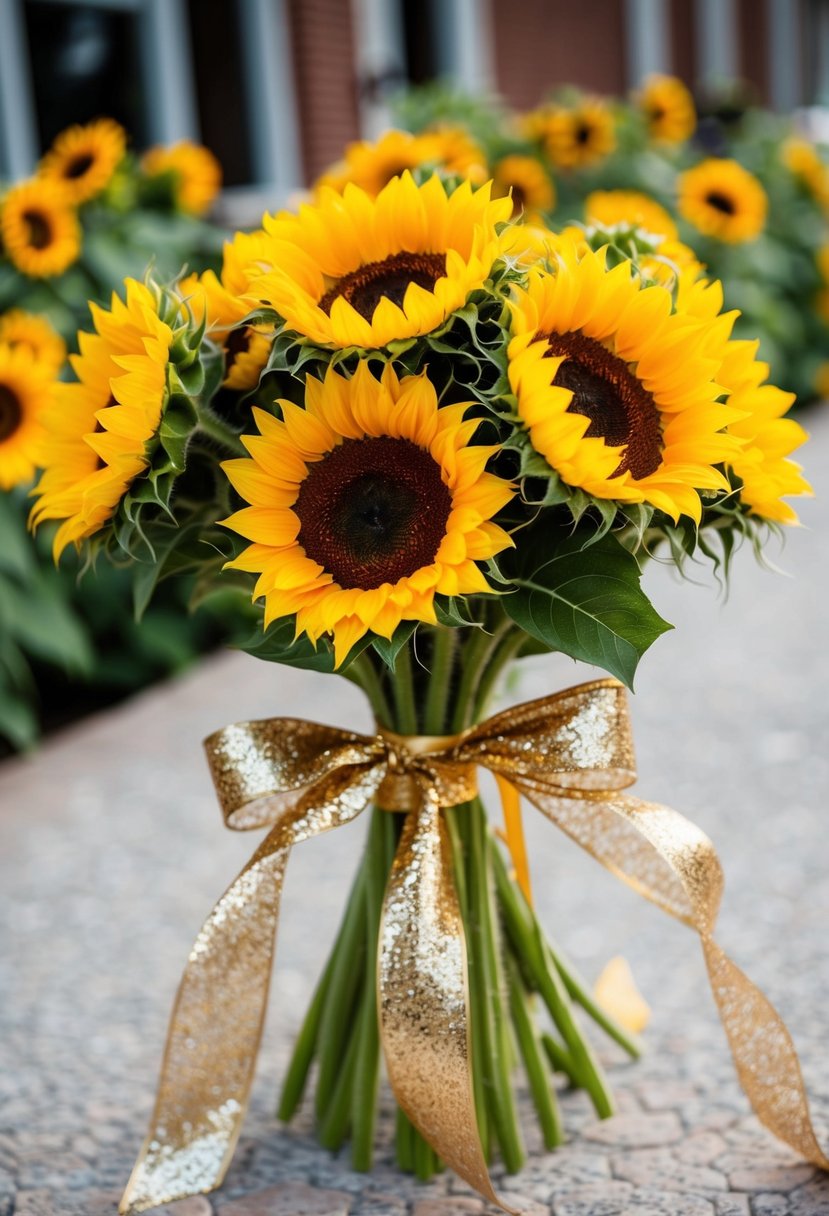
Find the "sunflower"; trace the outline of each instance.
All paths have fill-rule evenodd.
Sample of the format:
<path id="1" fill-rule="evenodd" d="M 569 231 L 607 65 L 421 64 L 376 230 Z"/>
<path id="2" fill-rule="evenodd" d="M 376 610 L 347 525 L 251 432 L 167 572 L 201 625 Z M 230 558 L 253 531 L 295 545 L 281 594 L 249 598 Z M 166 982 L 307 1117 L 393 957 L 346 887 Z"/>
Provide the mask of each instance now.
<path id="1" fill-rule="evenodd" d="M 176 205 L 183 212 L 196 216 L 206 213 L 221 188 L 222 172 L 218 159 L 207 148 L 186 139 L 168 147 L 158 146 L 146 152 L 141 163 L 142 168 L 149 177 L 169 176 L 172 180 Z"/>
<path id="2" fill-rule="evenodd" d="M 588 223 L 597 223 L 609 228 L 619 224 L 632 225 L 643 229 L 652 234 L 657 234 L 674 241 L 679 235 L 675 222 L 667 210 L 647 195 L 638 191 L 616 189 L 594 191 L 588 195 L 585 201 L 585 217 Z"/>
<path id="3" fill-rule="evenodd" d="M 220 277 L 210 270 L 200 275 L 190 275 L 178 283 L 178 291 L 198 324 L 206 317 L 208 335 L 223 346 L 225 353 L 225 386 L 238 391 L 248 391 L 257 385 L 271 349 L 271 334 L 260 327 L 245 326 L 240 324 L 251 310 L 250 303 L 244 300 L 254 278 L 273 265 L 271 238 L 262 230 L 252 233 L 237 233 L 233 240 L 225 243 Z"/>
<path id="4" fill-rule="evenodd" d="M 729 402 L 741 415 L 728 426 L 729 433 L 743 440 L 741 447 L 727 462 L 742 482 L 741 499 L 755 516 L 785 524 L 798 523 L 796 511 L 783 499 L 787 496 L 812 495 L 812 488 L 802 475 L 801 466 L 787 457 L 808 439 L 808 434 L 798 422 L 784 416 L 794 402 L 795 396 L 767 383 L 770 366 L 756 357 L 759 341 L 730 341 L 719 375 L 720 381 L 730 394 Z"/>
<path id="5" fill-rule="evenodd" d="M 0 240 L 8 258 L 19 271 L 31 277 L 49 277 L 61 274 L 77 259 L 81 245 L 81 231 L 74 209 L 67 200 L 64 186 L 46 179 L 31 179 L 11 187 L 0 202 Z"/>
<path id="6" fill-rule="evenodd" d="M 344 159 L 321 176 L 315 184 L 316 193 L 326 186 L 341 192 L 350 181 L 374 198 L 392 178 L 420 167 L 439 168 L 446 172 L 480 183 L 486 180 L 486 158 L 482 151 L 464 131 L 454 128 L 443 128 L 417 134 L 396 130 L 388 131 L 375 142 L 357 140 L 346 148 Z"/>
<path id="7" fill-rule="evenodd" d="M 54 387 L 53 371 L 48 365 L 38 362 L 29 350 L 0 343 L 0 489 L 7 490 L 30 481 L 41 461 L 46 432 L 44 417 L 48 410 Z"/>
<path id="8" fill-rule="evenodd" d="M 90 304 L 96 332 L 79 334 L 80 354 L 69 357 L 77 378 L 75 382 L 56 384 L 54 398 L 45 420 L 49 436 L 43 454 L 44 471 L 36 489 L 38 500 L 31 515 L 35 526 L 48 520 L 62 520 L 53 542 L 56 559 L 70 542 L 77 543 L 98 531 L 112 515 L 134 478 L 147 467 L 147 446 L 156 434 L 166 398 L 166 371 L 173 331 L 158 317 L 156 302 L 148 286 L 127 278 L 125 303 L 113 294 L 111 311 Z"/>
<path id="9" fill-rule="evenodd" d="M 22 310 L 14 309 L 0 316 L 0 344 L 28 350 L 36 361 L 44 365 L 54 374 L 59 371 L 66 359 L 66 344 L 45 318 Z"/>
<path id="10" fill-rule="evenodd" d="M 815 301 L 816 311 L 825 323 L 829 324 L 829 245 L 824 244 L 817 251 L 815 255 L 815 263 L 821 279 L 821 285 L 816 294 Z"/>
<path id="11" fill-rule="evenodd" d="M 80 204 L 98 195 L 106 188 L 124 155 L 126 147 L 126 133 L 118 123 L 108 118 L 102 118 L 86 125 L 73 125 L 61 133 L 41 161 L 38 172 L 42 178 L 62 183 L 69 202 Z"/>
<path id="12" fill-rule="evenodd" d="M 740 243 L 754 240 L 764 228 L 768 204 L 766 193 L 758 180 L 735 160 L 722 158 L 710 158 L 680 175 L 678 182 L 678 204 L 681 215 L 703 234 L 728 243 Z"/>
<path id="13" fill-rule="evenodd" d="M 800 181 L 816 201 L 825 207 L 829 204 L 829 168 L 824 163 L 814 145 L 807 140 L 793 136 L 783 142 L 781 149 L 781 159 L 792 175 Z"/>
<path id="14" fill-rule="evenodd" d="M 696 111 L 692 95 L 682 81 L 675 77 L 663 75 L 653 75 L 648 78 L 636 100 L 646 120 L 650 137 L 655 140 L 667 143 L 682 143 L 692 135 L 696 126 Z"/>
<path id="15" fill-rule="evenodd" d="M 555 205 L 556 197 L 554 185 L 550 176 L 543 166 L 535 157 L 514 154 L 503 157 L 495 166 L 493 173 L 493 196 L 498 197 L 511 196 L 514 216 L 523 215 L 527 218 L 534 218 L 539 212 L 550 211 Z"/>
<path id="16" fill-rule="evenodd" d="M 717 401 L 722 391 L 715 378 L 720 364 L 712 349 L 711 325 L 672 310 L 672 293 L 660 286 L 643 284 L 626 261 L 608 271 L 604 251 L 579 250 L 561 240 L 555 273 L 531 271 L 526 291 L 514 289 L 512 334 L 508 350 L 510 384 L 516 399 L 517 414 L 534 447 L 568 486 L 578 487 L 597 498 L 650 503 L 676 520 L 682 513 L 698 521 L 701 515 L 700 490 L 728 490 L 728 482 L 714 466 L 728 457 L 739 443 L 722 431 L 734 419 L 734 411 Z"/>
<path id="17" fill-rule="evenodd" d="M 322 634 L 333 633 L 336 665 L 341 665 L 353 645 L 369 631 L 388 639 L 403 619 L 435 623 L 434 595 L 462 595 L 491 591 L 476 562 L 488 560 L 513 542 L 491 518 L 512 498 L 513 487 L 484 469 L 496 448 L 470 445 L 480 422 L 464 419 L 468 404 L 439 407 L 435 390 L 425 374 L 399 379 L 389 364 L 378 381 L 363 361 L 350 381 L 329 368 L 324 380 L 306 379 L 305 408 L 281 400 L 282 422 L 258 408 L 253 411 L 261 434 L 243 439 L 252 459 L 229 460 L 222 466 L 241 497 L 251 504 L 223 522 L 253 543 L 229 566 L 259 574 L 253 597 L 265 599 L 265 628 L 274 620 L 295 614 L 297 634 L 306 633 L 315 643 Z"/>
<path id="18" fill-rule="evenodd" d="M 418 187 L 409 172 L 388 182 L 375 200 L 357 186 L 347 185 L 342 196 L 325 187 L 317 204 L 301 206 L 298 216 L 285 213 L 265 218 L 264 225 L 272 240 L 273 270 L 255 280 L 249 301 L 269 304 L 282 316 L 288 328 L 319 344 L 337 347 L 379 348 L 395 340 L 427 334 L 445 322 L 489 276 L 500 249 L 496 225 L 509 219 L 513 207 L 509 199 L 491 200 L 489 184 L 475 191 L 466 181 L 448 195 L 437 174 Z"/>
<path id="19" fill-rule="evenodd" d="M 585 214 L 588 225 L 597 225 L 612 232 L 619 229 L 634 230 L 637 237 L 641 235 L 651 246 L 651 252 L 642 251 L 637 260 L 637 269 L 644 277 L 668 287 L 673 285 L 681 273 L 688 272 L 702 273 L 703 268 L 692 249 L 679 240 L 676 224 L 667 210 L 648 196 L 636 191 L 611 190 L 592 192 L 585 201 Z M 564 230 L 571 233 L 575 230 Z"/>
<path id="20" fill-rule="evenodd" d="M 567 170 L 584 167 L 602 161 L 615 150 L 616 142 L 614 117 L 608 105 L 600 98 L 587 97 L 574 107 L 553 107 L 546 111 L 536 121 L 534 128 L 540 134 L 550 159 L 555 166 Z"/>
<path id="21" fill-rule="evenodd" d="M 814 374 L 813 383 L 813 387 L 815 392 L 822 401 L 829 399 L 829 360 L 823 360 L 818 366 Z"/>

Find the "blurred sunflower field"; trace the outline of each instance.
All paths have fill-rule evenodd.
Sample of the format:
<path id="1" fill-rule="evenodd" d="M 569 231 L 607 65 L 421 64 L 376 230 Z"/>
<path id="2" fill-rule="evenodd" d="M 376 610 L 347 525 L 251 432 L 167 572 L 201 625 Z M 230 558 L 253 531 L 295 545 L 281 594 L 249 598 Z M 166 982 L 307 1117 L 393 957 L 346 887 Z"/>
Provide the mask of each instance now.
<path id="1" fill-rule="evenodd" d="M 750 105 L 734 90 L 709 99 L 699 110 L 689 90 L 676 77 L 651 76 L 629 100 L 592 96 L 567 87 L 554 92 L 530 113 L 513 112 L 495 102 L 471 99 L 434 84 L 400 95 L 396 107 L 397 122 L 408 133 L 388 135 L 370 153 L 366 145 L 353 145 L 329 179 L 347 177 L 368 189 L 386 164 L 394 171 L 424 163 L 431 141 L 442 137 L 446 150 L 432 154 L 448 171 L 495 181 L 498 193 L 511 192 L 515 207 L 556 231 L 573 223 L 588 232 L 598 225 L 623 249 L 633 229 L 648 232 L 667 275 L 677 266 L 703 263 L 707 277 L 724 282 L 726 306 L 741 312 L 734 331 L 739 336 L 760 337 L 760 356 L 771 365 L 777 384 L 797 395 L 799 406 L 826 396 L 829 386 L 829 170 L 826 151 L 799 132 L 791 119 Z M 464 146 L 464 161 L 457 160 L 457 147 Z"/>
<path id="2" fill-rule="evenodd" d="M 204 218 L 221 186 L 221 168 L 208 149 L 189 143 L 150 149 L 140 160 L 129 151 L 126 132 L 114 121 L 104 118 L 60 133 L 31 179 L 0 186 L 0 754 L 32 745 L 41 732 L 179 669 L 227 636 L 219 607 L 187 615 L 187 596 L 180 586 L 164 586 L 138 626 L 128 572 L 110 568 L 86 579 L 76 556 L 56 567 L 48 537 L 34 539 L 28 531 L 29 497 L 43 435 L 40 419 L 57 383 L 69 373 L 76 331 L 88 324 L 90 305 L 108 305 L 112 290 L 128 275 L 143 275 L 150 255 L 160 276 L 175 277 L 185 268 L 201 271 L 220 264 L 223 232 Z"/>

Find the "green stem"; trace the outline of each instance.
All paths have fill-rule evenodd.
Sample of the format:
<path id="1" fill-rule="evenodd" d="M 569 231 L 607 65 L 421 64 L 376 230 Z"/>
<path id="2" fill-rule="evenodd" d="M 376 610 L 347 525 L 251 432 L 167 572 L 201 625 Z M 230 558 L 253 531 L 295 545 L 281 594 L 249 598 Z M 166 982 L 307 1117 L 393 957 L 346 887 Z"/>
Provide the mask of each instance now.
<path id="1" fill-rule="evenodd" d="M 318 1120 L 324 1119 L 335 1090 L 338 1086 L 346 1045 L 356 1041 L 356 1036 L 350 1033 L 356 995 L 360 985 L 365 965 L 365 890 L 367 879 L 366 864 L 363 858 L 350 896 L 341 930 L 333 953 L 334 963 L 329 990 L 321 1017 L 319 1032 L 319 1063 L 315 1107 Z"/>
<path id="2" fill-rule="evenodd" d="M 368 655 L 360 654 L 341 674 L 361 688 L 368 699 L 376 720 L 382 725 L 390 729 L 392 721 L 392 715 L 379 674 Z"/>
<path id="3" fill-rule="evenodd" d="M 549 1059 L 554 1072 L 559 1072 L 567 1075 L 573 1085 L 577 1087 L 582 1087 L 582 1081 L 567 1050 L 550 1035 L 544 1032 L 541 1037 L 541 1041 Z"/>
<path id="4" fill-rule="evenodd" d="M 393 686 L 396 712 L 395 729 L 405 735 L 414 735 L 418 733 L 418 723 L 410 649 L 408 643 L 401 648 L 397 657 L 393 681 Z"/>
<path id="5" fill-rule="evenodd" d="M 526 992 L 517 963 L 507 954 L 507 964 L 512 1018 L 529 1083 L 541 1126 L 545 1147 L 552 1149 L 563 1142 L 561 1118 L 556 1095 L 544 1056 L 540 1036 L 536 1026 L 531 1005 L 531 999 Z"/>
<path id="6" fill-rule="evenodd" d="M 414 1141 L 415 1129 L 401 1108 L 396 1107 L 396 1121 L 395 1142 L 397 1162 L 402 1170 L 406 1172 L 414 1172 Z"/>
<path id="7" fill-rule="evenodd" d="M 433 651 L 424 712 L 424 729 L 427 734 L 440 735 L 444 730 L 453 663 L 455 653 L 457 629 L 436 627 L 433 634 Z"/>
<path id="8" fill-rule="evenodd" d="M 379 1077 L 379 1035 L 376 990 L 377 948 L 385 887 L 390 861 L 389 839 L 393 855 L 394 827 L 392 813 L 374 807 L 367 842 L 365 867 L 367 874 L 364 892 L 366 941 L 364 983 L 356 1033 L 358 1042 L 353 1089 L 351 1097 L 352 1147 L 352 1165 L 358 1172 L 371 1170 Z"/>
<path id="9" fill-rule="evenodd" d="M 322 1012 L 327 998 L 336 955 L 335 947 L 318 984 L 297 1039 L 285 1079 L 276 1117 L 285 1122 L 290 1121 L 301 1103 L 310 1068 L 317 1045 Z"/>
<path id="10" fill-rule="evenodd" d="M 467 816 L 469 824 L 469 861 L 467 877 L 472 918 L 473 941 L 483 990 L 479 1013 L 489 1081 L 488 1110 L 507 1170 L 516 1173 L 523 1163 L 525 1155 L 520 1134 L 514 1095 L 509 1074 L 510 1047 L 507 1021 L 504 1015 L 503 994 L 505 990 L 501 973 L 490 878 L 487 820 L 482 805 L 477 800 L 470 805 Z"/>
<path id="11" fill-rule="evenodd" d="M 602 1029 L 634 1059 L 639 1058 L 642 1053 L 642 1044 L 636 1037 L 630 1034 L 597 1003 L 588 990 L 585 982 L 575 969 L 547 939 L 544 944 L 551 961 L 558 971 L 571 998 L 577 1002 Z"/>
<path id="12" fill-rule="evenodd" d="M 332 1151 L 339 1150 L 348 1132 L 353 1108 L 352 1095 L 358 1052 L 358 1036 L 352 1033 L 348 1038 L 348 1042 L 331 1098 L 320 1122 L 319 1139 L 322 1146 Z"/>
<path id="13" fill-rule="evenodd" d="M 496 683 L 517 653 L 525 639 L 522 631 L 513 625 L 500 638 L 482 673 L 476 692 L 475 705 L 475 719 L 480 720 L 487 714 L 490 702 Z"/>
<path id="14" fill-rule="evenodd" d="M 533 911 L 518 888 L 509 878 L 504 860 L 499 850 L 492 848 L 499 895 L 514 948 L 531 972 L 534 986 L 541 996 L 562 1036 L 581 1085 L 588 1090 L 599 1118 L 606 1118 L 614 1113 L 613 1100 L 602 1069 L 589 1044 L 583 1036 L 574 1018 L 569 995 L 552 957 L 548 952 Z"/>
<path id="15" fill-rule="evenodd" d="M 228 425 L 211 410 L 202 406 L 198 411 L 198 431 L 230 451 L 235 455 L 243 456 L 247 454 L 240 440 L 240 433 L 234 428 Z"/>
<path id="16" fill-rule="evenodd" d="M 474 691 L 482 672 L 486 666 L 490 652 L 498 640 L 483 629 L 478 629 L 470 641 L 463 647 L 461 677 L 455 697 L 455 709 L 451 721 L 450 729 L 453 734 L 461 731 L 469 725 L 474 711 Z"/>

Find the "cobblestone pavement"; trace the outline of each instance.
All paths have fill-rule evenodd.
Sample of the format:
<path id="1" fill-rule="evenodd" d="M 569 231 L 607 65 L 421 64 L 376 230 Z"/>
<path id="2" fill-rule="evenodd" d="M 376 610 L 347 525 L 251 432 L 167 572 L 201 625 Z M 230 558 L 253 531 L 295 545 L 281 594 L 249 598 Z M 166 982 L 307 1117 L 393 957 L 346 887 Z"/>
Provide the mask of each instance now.
<path id="1" fill-rule="evenodd" d="M 145 1128 L 177 977 L 203 917 L 252 848 L 252 839 L 222 830 L 199 745 L 203 734 L 235 719 L 288 712 L 368 728 L 369 716 L 352 686 L 226 654 L 172 684 L 53 739 L 36 758 L 6 764 L 0 773 L 0 922 L 4 925 L 0 983 L 0 1216 L 102 1216 L 113 1213 Z M 829 787 L 827 600 L 829 415 L 810 419 L 816 436 L 807 461 L 823 497 L 804 508 L 808 528 L 791 533 L 779 562 L 794 578 L 761 570 L 747 551 L 739 555 L 731 597 L 725 604 L 702 567 L 699 586 L 679 583 L 666 569 L 650 568 L 645 583 L 660 611 L 678 627 L 658 642 L 643 664 L 634 705 L 642 795 L 672 804 L 702 825 L 717 843 L 728 879 L 719 939 L 779 1006 L 795 1035 L 818 1112 L 829 1114 L 829 879 L 826 798 Z M 580 1094 L 562 1095 L 569 1144 L 552 1155 L 541 1151 L 527 1118 L 528 1165 L 501 1185 L 517 1205 L 540 1216 L 818 1216 L 829 1213 L 829 1183 L 761 1130 L 737 1086 L 694 936 L 624 888 L 531 812 L 527 824 L 540 917 L 591 979 L 611 954 L 625 953 L 654 1012 L 644 1059 L 633 1066 L 606 1052 L 620 1107 L 615 1119 L 597 1124 Z M 448 1173 L 426 1187 L 399 1174 L 392 1164 L 388 1120 L 381 1122 L 375 1171 L 361 1176 L 314 1144 L 309 1119 L 282 1130 L 272 1116 L 280 1073 L 344 898 L 365 826 L 358 824 L 296 850 L 289 869 L 274 993 L 252 1106 L 229 1177 L 220 1193 L 173 1206 L 178 1216 L 447 1216 L 485 1212 L 482 1203 Z M 533 662 L 508 695 L 528 698 L 585 678 L 585 671 L 559 658 Z"/>

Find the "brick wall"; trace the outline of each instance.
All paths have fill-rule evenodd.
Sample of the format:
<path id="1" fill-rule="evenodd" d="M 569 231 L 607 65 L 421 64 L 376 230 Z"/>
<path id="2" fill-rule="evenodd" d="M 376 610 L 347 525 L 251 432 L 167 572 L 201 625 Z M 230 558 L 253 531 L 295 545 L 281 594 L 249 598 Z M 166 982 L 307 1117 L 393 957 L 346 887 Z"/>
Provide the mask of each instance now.
<path id="1" fill-rule="evenodd" d="M 494 40 L 498 89 L 510 104 L 523 109 L 535 106 L 547 91 L 560 84 L 574 84 L 599 93 L 621 93 L 625 87 L 624 13 L 622 0 L 592 0 L 588 3 L 571 0 L 523 0 L 519 3 L 509 3 L 505 0 L 493 0 Z"/>
<path id="2" fill-rule="evenodd" d="M 306 180 L 310 182 L 327 166 L 341 157 L 345 144 L 357 138 L 359 133 L 356 77 L 350 0 L 289 0 L 289 8 L 301 143 Z"/>

